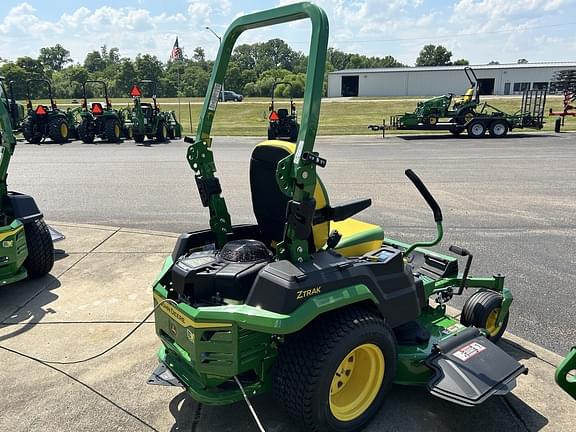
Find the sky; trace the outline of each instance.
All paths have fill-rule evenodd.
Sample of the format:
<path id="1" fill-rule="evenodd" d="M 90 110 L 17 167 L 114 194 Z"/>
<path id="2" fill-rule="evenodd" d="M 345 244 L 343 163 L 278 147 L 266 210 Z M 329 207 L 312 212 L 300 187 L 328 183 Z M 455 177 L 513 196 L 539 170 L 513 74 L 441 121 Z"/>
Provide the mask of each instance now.
<path id="1" fill-rule="evenodd" d="M 391 55 L 404 64 L 413 65 L 420 50 L 426 44 L 442 44 L 453 52 L 453 60 L 465 58 L 472 64 L 484 64 L 489 62 L 514 63 L 522 57 L 532 62 L 553 61 L 576 61 L 576 0 L 316 0 L 316 4 L 325 9 L 330 22 L 329 45 L 343 51 L 375 56 Z M 221 0 L 111 0 L 89 1 L 82 0 L 32 1 L 2 0 L 0 32 L 0 58 L 12 60 L 21 56 L 37 57 L 41 48 L 59 43 L 69 50 L 75 63 L 82 63 L 87 53 L 104 45 L 119 48 L 121 56 L 133 57 L 140 53 L 151 53 L 166 62 L 177 35 L 185 55 L 192 56 L 194 47 L 203 46 L 208 58 L 214 58 L 218 48 L 218 39 L 204 27 L 209 26 L 221 36 L 235 18 L 244 14 L 294 2 L 290 0 L 259 0 L 243 1 Z M 292 48 L 307 53 L 311 29 L 308 20 L 245 32 L 237 43 L 255 43 L 278 37 L 284 39 Z"/>

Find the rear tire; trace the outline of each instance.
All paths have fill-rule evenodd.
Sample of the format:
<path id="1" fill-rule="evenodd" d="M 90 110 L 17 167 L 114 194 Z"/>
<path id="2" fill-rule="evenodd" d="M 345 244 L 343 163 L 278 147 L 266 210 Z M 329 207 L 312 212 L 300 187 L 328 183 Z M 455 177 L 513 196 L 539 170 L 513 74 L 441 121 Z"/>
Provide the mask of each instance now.
<path id="1" fill-rule="evenodd" d="M 507 135 L 509 128 L 507 123 L 503 120 L 496 120 L 491 123 L 490 126 L 489 130 L 490 136 L 497 138 L 505 137 Z"/>
<path id="2" fill-rule="evenodd" d="M 292 126 L 290 130 L 290 137 L 289 141 L 294 143 L 297 142 L 299 131 L 299 126 L 300 125 L 296 124 Z"/>
<path id="3" fill-rule="evenodd" d="M 23 135 L 26 141 L 33 144 L 39 144 L 43 137 L 43 135 L 38 129 L 38 125 L 34 122 L 29 120 L 25 120 L 22 125 L 22 129 Z"/>
<path id="4" fill-rule="evenodd" d="M 133 130 L 131 126 L 125 126 L 123 130 L 123 135 L 124 139 L 129 140 L 133 139 Z"/>
<path id="5" fill-rule="evenodd" d="M 276 139 L 276 135 L 273 129 L 269 127 L 268 130 L 268 140 L 274 140 Z"/>
<path id="6" fill-rule="evenodd" d="M 474 118 L 475 114 L 473 110 L 469 108 L 468 108 L 461 111 L 456 118 L 456 122 L 459 124 L 465 124 L 472 120 Z"/>
<path id="7" fill-rule="evenodd" d="M 90 124 L 91 122 L 87 120 L 83 120 L 79 125 L 77 128 L 78 135 L 80 139 L 81 140 L 85 143 L 93 143 L 95 138 L 95 135 Z"/>
<path id="8" fill-rule="evenodd" d="M 29 278 L 35 278 L 43 276 L 49 273 L 53 267 L 54 261 L 54 248 L 50 232 L 42 217 L 31 222 L 24 224 L 28 254 L 27 258 L 24 262 L 24 267 L 26 268 Z"/>
<path id="9" fill-rule="evenodd" d="M 396 371 L 396 345 L 392 331 L 381 317 L 359 307 L 350 306 L 344 309 L 321 316 L 300 332 L 287 336 L 279 351 L 279 355 L 273 371 L 273 388 L 274 396 L 293 418 L 303 423 L 303 430 L 317 432 L 326 430 L 348 432 L 357 430 L 365 425 L 378 411 L 392 384 Z"/>
<path id="10" fill-rule="evenodd" d="M 168 139 L 173 140 L 176 138 L 175 127 L 170 127 L 168 130 Z"/>
<path id="11" fill-rule="evenodd" d="M 501 326 L 497 326 L 495 321 L 501 307 L 503 299 L 500 294 L 492 291 L 478 291 L 471 296 L 466 302 L 462 310 L 461 319 L 461 323 L 466 326 L 473 326 L 484 329 L 488 332 L 487 338 L 493 342 L 497 342 L 501 337 L 505 331 L 508 323 L 509 315 L 508 312 Z"/>
<path id="12" fill-rule="evenodd" d="M 106 121 L 105 126 L 105 134 L 108 142 L 116 143 L 120 142 L 121 133 L 121 129 L 120 122 L 116 119 L 111 119 Z"/>
<path id="13" fill-rule="evenodd" d="M 49 135 L 53 142 L 58 143 L 65 143 L 68 139 L 70 131 L 70 127 L 67 121 L 63 118 L 57 118 L 51 121 L 49 125 Z"/>
<path id="14" fill-rule="evenodd" d="M 470 137 L 475 138 L 480 138 L 484 136 L 486 131 L 486 128 L 484 124 L 480 121 L 473 121 L 468 125 L 467 130 L 467 132 Z"/>
<path id="15" fill-rule="evenodd" d="M 167 127 L 165 122 L 161 120 L 158 124 L 155 137 L 158 142 L 165 142 L 167 137 Z"/>

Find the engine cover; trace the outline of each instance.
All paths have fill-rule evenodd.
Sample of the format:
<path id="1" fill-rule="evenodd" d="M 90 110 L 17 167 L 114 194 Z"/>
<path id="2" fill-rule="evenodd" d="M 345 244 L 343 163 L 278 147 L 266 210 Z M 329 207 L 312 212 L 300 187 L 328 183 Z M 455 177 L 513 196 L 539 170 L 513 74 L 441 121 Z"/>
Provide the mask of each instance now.
<path id="1" fill-rule="evenodd" d="M 260 242 L 253 240 L 236 240 L 224 246 L 220 252 L 214 250 L 194 252 L 180 258 L 173 267 L 172 272 L 173 287 L 180 296 L 185 296 L 193 303 L 221 303 L 225 298 L 240 301 L 245 300 L 259 271 L 270 262 L 272 258 L 271 254 Z M 239 251 L 234 256 L 231 251 Z M 252 253 L 247 249 L 253 249 Z"/>

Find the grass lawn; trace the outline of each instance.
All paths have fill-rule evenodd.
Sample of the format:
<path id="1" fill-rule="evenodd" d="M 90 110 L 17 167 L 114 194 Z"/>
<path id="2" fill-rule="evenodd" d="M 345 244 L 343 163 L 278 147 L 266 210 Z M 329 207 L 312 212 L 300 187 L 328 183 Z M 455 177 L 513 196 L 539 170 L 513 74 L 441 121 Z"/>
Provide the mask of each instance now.
<path id="1" fill-rule="evenodd" d="M 370 124 L 381 124 L 383 118 L 388 123 L 389 116 L 415 110 L 417 98 L 408 99 L 392 98 L 370 99 L 348 99 L 344 100 L 328 99 L 323 99 L 322 104 L 318 135 L 353 135 L 376 134 L 366 128 Z M 248 98 L 244 101 L 239 103 L 232 102 L 220 103 L 216 115 L 212 131 L 216 135 L 266 136 L 269 98 Z M 180 119 L 186 133 L 190 133 L 190 117 L 188 101 L 190 103 L 192 124 L 194 131 L 197 126 L 203 98 L 182 98 L 179 107 L 177 98 L 166 98 L 158 101 L 162 109 L 175 111 L 180 114 Z M 522 99 L 515 97 L 491 97 L 486 102 L 508 113 L 513 113 L 519 109 Z M 562 106 L 562 96 L 549 96 L 547 100 L 546 109 L 560 110 Z M 565 121 L 565 126 L 563 130 L 576 130 L 576 119 L 568 116 Z M 543 131 L 553 131 L 555 117 L 547 117 Z M 125 106 L 131 101 L 127 99 L 113 99 L 113 104 L 117 107 Z M 281 108 L 286 99 L 276 99 L 276 106 Z M 59 100 L 62 107 L 70 106 L 70 100 Z M 295 100 L 300 113 L 303 100 Z M 414 131 L 399 131 L 399 133 L 414 133 Z"/>

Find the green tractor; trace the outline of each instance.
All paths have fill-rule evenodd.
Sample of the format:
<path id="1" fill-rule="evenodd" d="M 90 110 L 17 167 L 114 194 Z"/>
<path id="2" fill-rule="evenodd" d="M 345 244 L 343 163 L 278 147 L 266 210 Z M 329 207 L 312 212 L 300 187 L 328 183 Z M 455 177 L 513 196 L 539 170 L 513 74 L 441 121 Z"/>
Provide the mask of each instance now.
<path id="1" fill-rule="evenodd" d="M 558 385 L 571 396 L 576 400 L 576 346 L 574 346 L 565 358 L 559 365 L 556 370 L 555 379 Z"/>
<path id="2" fill-rule="evenodd" d="M 293 100 L 293 85 L 289 82 L 276 82 L 273 84 L 272 91 L 271 102 L 269 106 L 269 116 L 268 139 L 273 140 L 277 139 L 290 141 L 291 142 L 296 142 L 298 135 L 300 126 L 298 122 L 296 106 Z M 276 87 L 281 84 L 289 87 L 290 91 L 290 109 L 284 108 L 276 109 L 274 100 Z"/>
<path id="3" fill-rule="evenodd" d="M 472 68 L 467 66 L 463 69 L 470 84 L 465 94 L 458 98 L 452 93 L 436 97 L 422 102 L 418 102 L 417 107 L 413 113 L 406 113 L 398 119 L 399 123 L 409 127 L 421 124 L 430 126 L 434 126 L 442 119 L 446 119 L 457 124 L 465 124 L 474 118 L 476 107 L 480 104 L 479 91 L 480 89 L 476 75 Z"/>
<path id="4" fill-rule="evenodd" d="M 135 85 L 132 88 L 130 94 L 133 98 L 134 104 L 126 125 L 132 128 L 133 137 L 135 142 L 140 143 L 144 142 L 145 136 L 149 139 L 155 139 L 159 142 L 164 142 L 168 139 L 182 138 L 182 128 L 177 119 L 174 111 L 161 111 L 156 98 L 156 94 L 157 86 L 155 81 L 151 80 L 141 80 L 139 84 L 145 84 L 151 87 L 152 93 L 152 103 L 141 102 L 142 92 L 139 86 Z"/>
<path id="5" fill-rule="evenodd" d="M 16 141 L 13 131 L 13 105 L 7 95 L 3 82 L 0 82 L 0 254 L 2 261 L 0 268 L 0 284 L 4 285 L 22 280 L 28 277 L 40 277 L 46 275 L 52 269 L 54 261 L 54 249 L 50 230 L 44 221 L 43 216 L 32 197 L 16 192 L 7 190 L 7 174 L 9 163 L 15 149 Z"/>
<path id="6" fill-rule="evenodd" d="M 131 133 L 131 129 L 124 126 L 124 114 L 112 108 L 112 104 L 108 96 L 107 84 L 103 81 L 99 80 L 87 80 L 82 85 L 83 92 L 82 109 L 80 113 L 80 121 L 77 130 L 79 138 L 86 143 L 92 143 L 97 136 L 112 143 L 118 143 L 123 136 L 128 139 L 132 138 Z M 100 102 L 91 102 L 90 107 L 88 107 L 87 91 L 86 90 L 87 84 L 97 84 L 102 86 L 104 92 L 105 102 L 105 106 Z"/>
<path id="7" fill-rule="evenodd" d="M 470 277 L 472 254 L 464 248 L 450 246 L 451 256 L 426 249 L 440 243 L 443 234 L 442 211 L 426 187 L 410 169 L 405 172 L 433 211 L 438 233 L 434 241 L 409 244 L 384 237 L 383 228 L 351 217 L 371 205 L 370 198 L 333 206 L 315 168 L 327 165 L 314 149 L 320 110 L 328 36 L 328 20 L 323 10 L 309 3 L 300 3 L 238 17 L 225 33 L 213 70 L 195 138 L 184 138 L 191 144 L 186 157 L 195 175 L 202 205 L 209 208 L 210 228 L 181 235 L 153 285 L 156 332 L 162 343 L 158 356 L 161 363 L 148 380 L 149 384 L 180 385 L 196 400 L 207 405 L 224 405 L 269 392 L 308 431 L 358 431 L 376 414 L 393 383 L 426 387 L 431 394 L 459 405 L 474 406 L 494 395 L 508 394 L 525 368 L 496 345 L 507 326 L 512 295 L 502 276 Z M 254 148 L 250 162 L 250 187 L 256 224 L 232 225 L 216 172 L 210 132 L 234 43 L 243 31 L 306 18 L 312 21 L 312 35 L 298 144 L 268 139 Z M 446 302 L 469 289 L 474 289 L 458 318 L 447 313 Z M 458 270 L 458 256 L 465 260 L 463 273 Z"/>
<path id="8" fill-rule="evenodd" d="M 59 110 L 53 97 L 51 84 L 49 80 L 45 79 L 31 79 L 26 81 L 27 101 L 27 114 L 22 123 L 22 132 L 27 142 L 37 144 L 48 137 L 55 143 L 66 143 L 69 137 L 75 137 L 74 122 L 74 117 L 70 112 Z M 46 85 L 48 90 L 48 95 L 50 102 L 50 106 L 40 104 L 33 108 L 31 96 L 31 83 L 41 83 Z"/>

